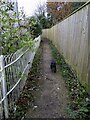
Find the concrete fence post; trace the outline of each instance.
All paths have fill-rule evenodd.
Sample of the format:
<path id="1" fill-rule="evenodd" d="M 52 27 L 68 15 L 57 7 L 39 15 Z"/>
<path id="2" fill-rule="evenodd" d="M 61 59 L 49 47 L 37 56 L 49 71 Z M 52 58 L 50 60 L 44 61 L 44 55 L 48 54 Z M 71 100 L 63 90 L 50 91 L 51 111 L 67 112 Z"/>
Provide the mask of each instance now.
<path id="1" fill-rule="evenodd" d="M 1 55 L 0 57 L 0 61 L 1 75 L 1 87 L 2 91 L 1 89 L 3 98 L 5 98 L 3 104 L 3 108 L 6 120 L 8 117 L 8 103 L 6 95 L 7 91 L 6 83 L 5 76 L 5 71 L 4 66 L 3 55 Z"/>
<path id="2" fill-rule="evenodd" d="M 3 107 L 1 102 L 0 105 L 0 118 L 3 119 Z M 2 91 L 1 86 L 2 86 L 1 83 L 1 71 L 0 73 L 0 102 L 2 99 L 2 94 L 1 89 Z M 1 69 L 1 59 L 0 60 L 0 71 Z M 0 57 L 1 58 L 1 55 Z"/>

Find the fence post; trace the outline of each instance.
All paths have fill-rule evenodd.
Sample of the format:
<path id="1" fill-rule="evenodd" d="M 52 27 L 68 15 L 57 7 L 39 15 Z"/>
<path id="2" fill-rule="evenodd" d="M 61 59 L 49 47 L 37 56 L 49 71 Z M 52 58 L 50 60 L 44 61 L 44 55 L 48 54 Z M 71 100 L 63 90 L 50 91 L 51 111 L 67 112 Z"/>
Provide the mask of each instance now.
<path id="1" fill-rule="evenodd" d="M 3 110 L 2 103 L 0 103 L 0 118 L 3 119 Z M 1 87 L 1 71 L 0 73 L 0 102 L 2 100 L 2 96 Z M 0 71 L 1 69 L 1 58 L 0 60 Z"/>
<path id="2" fill-rule="evenodd" d="M 5 74 L 5 69 L 3 69 L 4 67 L 3 55 L 1 55 L 0 58 L 0 67 L 2 71 L 1 72 L 1 83 L 2 89 L 1 87 L 2 91 L 3 99 L 6 95 L 7 91 L 6 85 Z M 4 109 L 3 107 L 4 110 L 5 117 L 7 120 L 8 116 L 8 104 L 7 97 L 6 97 L 3 103 L 3 104 Z"/>

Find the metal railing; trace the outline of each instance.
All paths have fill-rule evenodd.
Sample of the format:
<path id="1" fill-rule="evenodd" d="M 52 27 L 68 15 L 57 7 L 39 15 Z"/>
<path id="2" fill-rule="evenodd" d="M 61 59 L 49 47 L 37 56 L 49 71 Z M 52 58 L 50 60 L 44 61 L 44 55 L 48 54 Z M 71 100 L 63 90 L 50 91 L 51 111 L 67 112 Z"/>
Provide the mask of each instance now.
<path id="1" fill-rule="evenodd" d="M 28 73 L 30 68 L 31 68 L 32 64 L 36 51 L 39 46 L 40 42 L 40 35 L 39 37 L 35 39 L 35 43 L 34 48 L 35 50 L 32 51 L 28 48 L 23 48 L 19 50 L 13 54 L 5 56 L 1 55 L 0 58 L 0 118 L 4 117 L 3 116 L 3 112 L 5 116 L 5 118 L 8 118 L 9 117 L 9 113 L 13 111 L 15 111 L 16 107 L 14 106 L 16 106 L 16 102 L 18 99 L 22 91 L 25 84 L 25 81 L 27 78 Z"/>

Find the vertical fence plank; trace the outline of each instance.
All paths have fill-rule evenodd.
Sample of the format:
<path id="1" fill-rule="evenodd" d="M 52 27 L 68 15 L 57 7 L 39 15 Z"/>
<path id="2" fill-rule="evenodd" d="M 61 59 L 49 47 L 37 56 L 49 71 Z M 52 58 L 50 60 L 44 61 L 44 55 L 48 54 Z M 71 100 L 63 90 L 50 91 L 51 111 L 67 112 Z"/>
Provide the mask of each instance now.
<path id="1" fill-rule="evenodd" d="M 2 71 L 1 74 L 1 81 L 2 89 L 3 99 L 6 95 L 7 91 L 6 86 L 5 73 L 5 69 L 3 69 L 4 67 L 3 55 L 1 55 L 0 58 L 0 67 Z M 8 106 L 7 97 L 6 97 L 3 103 L 4 103 L 3 107 L 4 105 L 4 110 L 5 118 L 8 118 Z"/>

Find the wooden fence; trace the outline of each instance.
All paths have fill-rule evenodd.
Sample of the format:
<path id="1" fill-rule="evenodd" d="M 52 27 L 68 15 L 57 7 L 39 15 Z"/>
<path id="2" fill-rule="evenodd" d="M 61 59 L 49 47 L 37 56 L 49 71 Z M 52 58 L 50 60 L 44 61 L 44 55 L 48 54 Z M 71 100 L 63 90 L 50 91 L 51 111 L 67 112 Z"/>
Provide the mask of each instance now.
<path id="1" fill-rule="evenodd" d="M 57 24 L 50 29 L 47 29 L 43 30 L 42 37 L 47 38 L 50 40 L 51 40 L 58 50 L 64 57 L 67 63 L 72 66 L 72 67 L 76 72 L 78 77 L 81 82 L 86 88 L 88 90 L 90 90 L 90 32 L 90 2 L 89 2 L 81 8 L 76 12 L 73 12 L 75 13 L 69 16 L 69 17 L 62 21 L 58 24 Z"/>
<path id="2" fill-rule="evenodd" d="M 17 51 L 13 54 L 12 54 L 5 56 L 1 55 L 0 58 L 0 118 L 3 118 L 3 115 L 6 119 L 7 118 L 9 117 L 9 113 L 16 110 L 16 102 L 18 99 L 23 88 L 25 84 L 25 81 L 27 78 L 28 73 L 30 68 L 31 68 L 32 64 L 36 51 L 39 46 L 40 42 L 40 37 L 39 37 L 34 40 L 35 42 L 34 48 L 32 52 L 29 48 L 23 48 Z"/>

